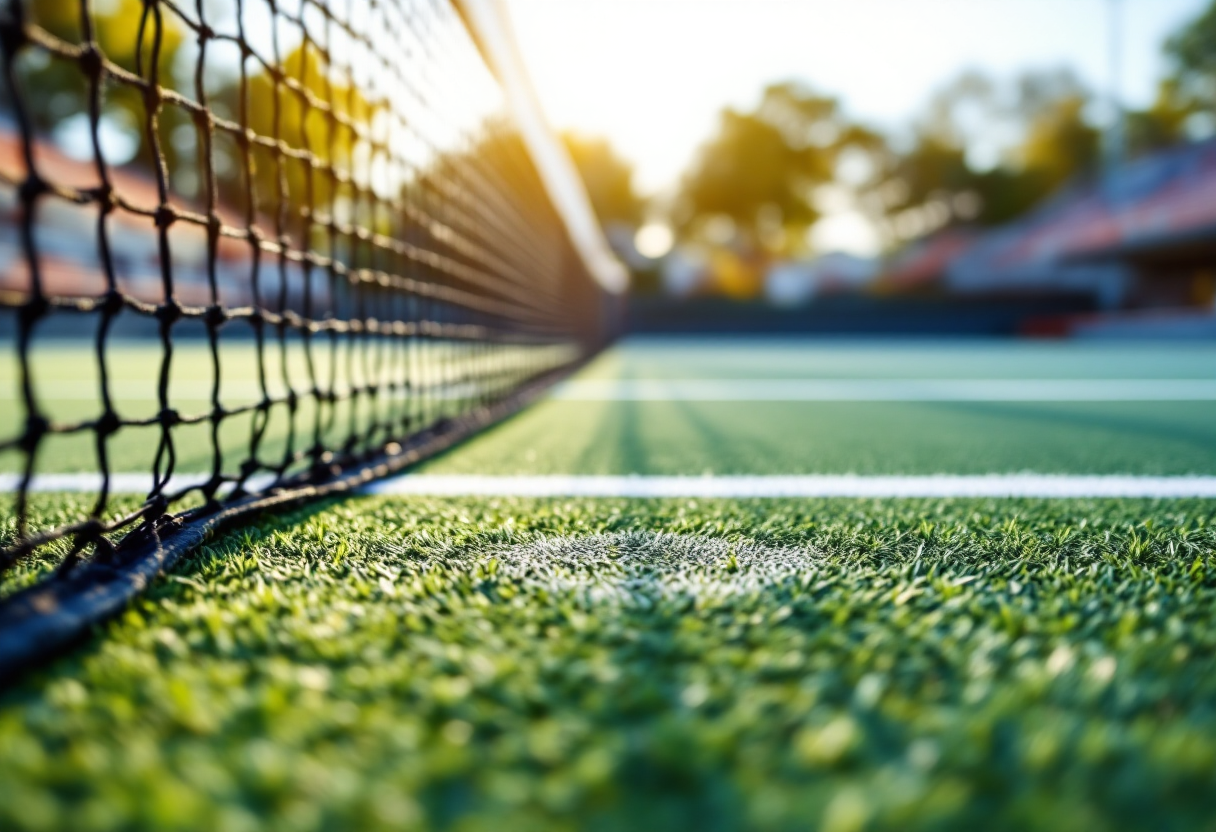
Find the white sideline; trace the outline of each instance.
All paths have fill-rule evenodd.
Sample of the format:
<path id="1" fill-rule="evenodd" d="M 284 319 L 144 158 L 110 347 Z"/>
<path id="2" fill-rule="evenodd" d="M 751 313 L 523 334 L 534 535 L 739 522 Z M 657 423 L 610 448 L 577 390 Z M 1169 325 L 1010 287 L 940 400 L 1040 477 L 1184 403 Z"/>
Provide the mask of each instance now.
<path id="1" fill-rule="evenodd" d="M 1216 401 L 1216 379 L 755 379 L 646 379 L 575 379 L 561 383 L 553 390 L 552 398 L 573 401 L 953 401 Z"/>
<path id="2" fill-rule="evenodd" d="M 705 498 L 793 497 L 1216 497 L 1216 476 L 1061 475 L 1024 473 L 984 475 L 811 475 L 635 476 L 558 475 L 540 476 L 406 475 L 371 484 L 364 489 L 365 493 L 452 496 L 700 497 Z"/>
<path id="3" fill-rule="evenodd" d="M 405 475 L 370 484 L 361 491 L 370 494 L 449 496 L 619 497 L 685 497 L 720 498 L 773 497 L 1051 497 L 1216 498 L 1216 475 L 1156 476 L 1120 475 L 1071 475 L 1020 473 L 981 475 L 757 475 L 695 476 L 529 475 Z M 96 492 L 102 479 L 95 473 L 36 475 L 30 490 L 42 492 Z M 148 474 L 122 473 L 111 475 L 111 493 L 143 494 L 151 488 L 151 478 Z M 170 490 L 207 481 L 206 475 L 179 475 L 170 482 Z M 16 491 L 21 479 L 17 474 L 0 474 L 0 492 Z M 250 482 L 254 490 L 269 483 Z"/>

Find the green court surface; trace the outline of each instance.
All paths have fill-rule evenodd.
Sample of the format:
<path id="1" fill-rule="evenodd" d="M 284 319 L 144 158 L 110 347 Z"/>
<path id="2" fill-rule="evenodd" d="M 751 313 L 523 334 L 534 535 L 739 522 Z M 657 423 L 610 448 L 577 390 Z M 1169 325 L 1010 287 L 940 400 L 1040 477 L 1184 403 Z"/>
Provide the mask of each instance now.
<path id="1" fill-rule="evenodd" d="M 1216 830 L 1216 499 L 636 499 L 355 496 L 262 516 L 209 542 L 72 653 L 0 693 L 0 830 L 149 830 L 762 830 Z M 852 401 L 574 400 L 577 385 L 653 380 L 1093 379 L 1210 381 L 1216 378 L 1216 348 L 1206 345 L 633 341 L 615 347 L 551 397 L 422 467 L 423 472 L 511 474 L 558 473 L 1216 473 L 1216 402 L 1201 400 L 1045 401 Z M 87 495 L 32 494 L 34 524 L 88 508 Z M 3 594 L 49 567 L 30 561 L 0 580 Z M 84 471 L 78 461 L 46 457 L 45 465 Z"/>
<path id="2" fill-rule="evenodd" d="M 779 474 L 828 473 L 893 474 L 1009 472 L 1167 474 L 1216 473 L 1216 401 L 1137 400 L 1134 390 L 1129 400 L 1113 401 L 686 401 L 584 401 L 550 398 L 423 469 L 435 473 L 528 474 Z M 1216 347 L 1206 344 L 1088 344 L 1072 342 L 959 342 L 739 341 L 635 339 L 613 348 L 582 371 L 579 381 L 870 379 L 1153 380 L 1216 381 Z M 59 422 L 93 418 L 101 412 L 89 350 L 58 344 L 37 354 L 45 409 Z M 130 342 L 115 350 L 116 407 L 124 416 L 146 417 L 155 412 L 156 347 Z M 173 364 L 172 401 L 183 413 L 206 412 L 212 375 L 205 348 L 197 343 L 180 346 Z M 221 401 L 229 407 L 255 400 L 258 387 L 251 346 L 242 342 L 225 348 Z M 39 459 L 38 469 L 49 474 L 97 469 L 91 436 L 50 437 Z M 114 471 L 147 471 L 160 434 L 154 426 L 121 430 L 110 442 Z M 210 470 L 210 429 L 201 425 L 175 428 L 179 473 Z M 232 469 L 248 445 L 252 416 L 227 420 L 220 435 Z M 0 416 L 0 436 L 19 431 L 12 360 L 0 372 L 0 390 L 7 404 Z M 275 409 L 260 453 L 269 462 L 282 453 L 287 433 L 286 408 Z M 286 372 L 297 386 L 307 377 L 299 350 L 286 361 Z M 297 447 L 311 437 L 312 411 L 305 408 L 297 418 Z M 361 417 L 340 407 L 331 433 L 338 437 Z M 272 349 L 271 386 L 285 371 Z M 17 456 L 0 455 L 0 469 L 15 470 Z"/>
<path id="3" fill-rule="evenodd" d="M 414 427 L 459 412 L 473 386 L 495 384 L 508 388 L 517 383 L 524 366 L 542 370 L 571 360 L 571 346 L 495 347 L 492 354 L 460 343 L 427 341 L 388 350 L 374 346 L 351 348 L 345 340 L 332 352 L 325 340 L 315 339 L 309 352 L 298 339 L 283 346 L 272 340 L 265 346 L 263 373 L 259 375 L 259 356 L 251 339 L 221 342 L 219 404 L 233 414 L 223 419 L 217 435 L 225 472 L 233 474 L 247 457 L 257 418 L 249 408 L 266 396 L 272 399 L 259 440 L 258 457 L 267 467 L 279 464 L 290 448 L 298 451 L 312 445 L 315 430 L 326 447 L 341 447 L 349 437 L 365 438 L 367 425 L 409 415 Z M 102 381 L 92 344 L 82 340 L 52 340 L 34 344 L 30 365 L 34 394 L 42 414 L 57 426 L 81 425 L 103 415 Z M 160 343 L 149 339 L 112 342 L 107 348 L 108 387 L 115 411 L 124 420 L 153 421 L 161 407 L 158 385 L 163 366 Z M 175 344 L 167 372 L 167 405 L 185 419 L 204 417 L 211 412 L 215 372 L 208 344 L 195 338 Z M 35 470 L 47 474 L 90 472 L 100 468 L 92 429 L 45 436 L 40 448 Z M 151 469 L 161 438 L 161 427 L 155 423 L 123 426 L 107 444 L 112 472 L 145 472 Z M 171 430 L 176 473 L 210 472 L 213 462 L 211 425 L 203 423 L 177 425 Z M 24 428 L 18 359 L 11 346 L 0 350 L 0 440 L 17 436 Z M 410 380 L 411 395 L 381 393 L 374 402 L 366 395 L 319 406 L 312 394 L 314 384 L 342 397 L 375 381 L 383 385 Z M 14 452 L 0 455 L 0 472 L 19 470 L 20 457 Z M 293 416 L 284 399 L 291 388 L 300 398 Z M 418 391 L 430 392 L 430 402 L 420 406 Z"/>
<path id="4" fill-rule="evenodd" d="M 598 359 L 585 375 L 600 378 L 744 378 L 751 377 L 788 378 L 825 377 L 891 378 L 908 377 L 979 378 L 1137 378 L 1161 376 L 1203 379 L 1216 378 L 1216 345 L 1204 342 L 1106 342 L 983 340 L 821 339 L 777 338 L 635 337 L 625 340 Z"/>
<path id="5" fill-rule="evenodd" d="M 1216 818 L 1216 512 L 1210 501 L 1068 500 L 520 500 L 359 497 L 262 519 L 212 542 L 72 655 L 0 696 L 0 828 L 17 830 L 662 829 L 753 830 L 1203 830 Z"/>
<path id="6" fill-rule="evenodd" d="M 577 401 L 550 399 L 421 469 L 429 473 L 545 474 L 781 474 L 854 473 L 865 474 L 1002 473 L 1006 472 L 1172 474 L 1216 472 L 1216 402 L 1210 401 Z M 969 342 L 696 341 L 688 339 L 635 339 L 617 347 L 588 367 L 583 379 L 1163 379 L 1216 379 L 1216 348 L 1210 345 Z"/>

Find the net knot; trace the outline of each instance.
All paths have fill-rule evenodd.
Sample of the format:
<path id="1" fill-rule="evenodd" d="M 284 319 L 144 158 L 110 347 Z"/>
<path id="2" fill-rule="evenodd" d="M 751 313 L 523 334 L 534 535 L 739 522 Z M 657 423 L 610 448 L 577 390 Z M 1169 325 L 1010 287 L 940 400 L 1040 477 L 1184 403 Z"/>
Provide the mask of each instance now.
<path id="1" fill-rule="evenodd" d="M 155 315 L 163 324 L 169 325 L 182 318 L 183 310 L 181 305 L 171 298 L 164 303 L 157 307 Z"/>
<path id="2" fill-rule="evenodd" d="M 158 423 L 165 427 L 170 428 L 179 425 L 182 421 L 181 414 L 176 410 L 172 408 L 165 408 L 158 413 L 157 417 Z"/>
<path id="3" fill-rule="evenodd" d="M 82 544 L 92 543 L 100 539 L 104 530 L 104 526 L 98 518 L 90 518 L 81 525 L 77 533 L 77 540 Z"/>
<path id="4" fill-rule="evenodd" d="M 204 321 L 207 327 L 212 330 L 219 329 L 229 318 L 227 311 L 220 304 L 215 304 L 207 307 L 204 316 Z"/>
<path id="5" fill-rule="evenodd" d="M 50 310 L 50 302 L 46 297 L 40 294 L 37 294 L 30 297 L 28 301 L 21 307 L 20 316 L 22 322 L 29 326 L 47 315 Z"/>
<path id="6" fill-rule="evenodd" d="M 50 429 L 50 421 L 39 413 L 31 413 L 27 416 L 25 429 L 20 443 L 24 451 L 29 454 L 33 454 L 37 446 L 45 435 Z"/>
<path id="7" fill-rule="evenodd" d="M 96 433 L 103 438 L 119 431 L 121 427 L 121 421 L 117 413 L 112 410 L 106 410 L 98 419 L 95 426 Z"/>
<path id="8" fill-rule="evenodd" d="M 94 80 L 100 79 L 105 70 L 104 63 L 104 58 L 96 43 L 91 41 L 80 53 L 78 59 L 82 72 L 89 78 Z"/>
<path id="9" fill-rule="evenodd" d="M 161 108 L 162 100 L 161 88 L 155 83 L 146 83 L 143 87 L 143 93 L 144 103 L 147 113 L 151 114 L 159 112 Z M 148 2 L 155 2 L 155 0 L 148 0 Z"/>
<path id="10" fill-rule="evenodd" d="M 112 317 L 116 316 L 123 310 L 124 304 L 124 299 L 122 293 L 116 290 L 110 290 L 105 294 L 100 308 L 104 315 L 108 317 Z"/>
<path id="11" fill-rule="evenodd" d="M 167 229 L 178 219 L 178 215 L 175 209 L 171 205 L 165 204 L 158 206 L 154 213 L 154 219 L 155 225 L 159 228 Z"/>
<path id="12" fill-rule="evenodd" d="M 24 203 L 31 203 L 50 190 L 49 186 L 34 170 L 30 170 L 27 176 L 18 189 L 19 196 Z"/>
<path id="13" fill-rule="evenodd" d="M 104 182 L 91 190 L 93 197 L 98 206 L 98 210 L 103 214 L 109 214 L 118 206 L 117 199 L 112 185 L 108 182 Z"/>
<path id="14" fill-rule="evenodd" d="M 145 526 L 154 530 L 159 519 L 164 516 L 169 504 L 168 496 L 158 491 L 149 496 L 146 505 L 145 522 Z"/>

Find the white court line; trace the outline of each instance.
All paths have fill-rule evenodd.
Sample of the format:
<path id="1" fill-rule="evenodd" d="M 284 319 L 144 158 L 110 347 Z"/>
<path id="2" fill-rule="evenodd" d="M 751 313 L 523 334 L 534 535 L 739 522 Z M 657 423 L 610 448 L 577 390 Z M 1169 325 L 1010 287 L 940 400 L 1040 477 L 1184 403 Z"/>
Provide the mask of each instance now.
<path id="1" fill-rule="evenodd" d="M 1216 379 L 786 379 L 573 379 L 555 387 L 552 398 L 570 401 L 1026 401 L 1216 401 Z"/>
<path id="2" fill-rule="evenodd" d="M 1216 497 L 1216 476 L 1065 475 L 1021 473 L 984 475 L 766 475 L 704 476 L 635 476 L 561 475 L 535 476 L 439 475 L 405 475 L 365 486 L 364 493 L 445 496 L 477 496 L 694 497 L 713 498 L 782 497 Z"/>
<path id="3" fill-rule="evenodd" d="M 1155 498 L 1200 497 L 1216 498 L 1216 475 L 1154 476 L 1122 475 L 1073 475 L 1020 473 L 983 475 L 745 475 L 710 476 L 513 475 L 405 475 L 369 484 L 361 492 L 372 494 L 448 496 L 607 497 L 689 497 L 716 498 L 775 497 L 1129 497 Z M 102 479 L 95 473 L 37 475 L 30 489 L 45 492 L 96 491 Z M 122 473 L 111 475 L 111 492 L 141 494 L 149 491 L 152 479 L 148 474 Z M 171 482 L 169 490 L 205 482 L 207 475 L 178 475 Z M 12 492 L 19 486 L 20 476 L 0 473 L 0 492 Z M 249 484 L 254 490 L 268 484 L 264 477 Z"/>

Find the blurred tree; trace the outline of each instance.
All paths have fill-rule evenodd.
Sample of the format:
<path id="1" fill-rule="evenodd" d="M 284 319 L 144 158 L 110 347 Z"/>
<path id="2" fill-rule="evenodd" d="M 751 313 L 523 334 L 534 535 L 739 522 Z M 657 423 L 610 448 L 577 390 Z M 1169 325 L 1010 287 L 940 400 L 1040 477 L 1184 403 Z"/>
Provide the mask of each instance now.
<path id="1" fill-rule="evenodd" d="M 243 122 L 261 137 L 274 137 L 291 150 L 310 149 L 318 165 L 277 153 L 260 144 L 253 145 L 253 188 L 259 212 L 274 215 L 280 203 L 279 175 L 281 169 L 287 198 L 284 205 L 304 205 L 311 184 L 313 205 L 326 204 L 333 199 L 354 203 L 351 184 L 336 183 L 326 167 L 331 162 L 349 168 L 359 139 L 350 125 L 363 129 L 371 125 L 376 109 L 356 90 L 334 80 L 315 49 L 299 45 L 283 58 L 279 82 L 255 60 L 248 63 L 259 70 L 248 78 Z M 161 4 L 130 0 L 91 4 L 93 37 L 109 61 L 146 79 L 155 76 L 159 85 L 195 99 L 193 61 L 184 61 L 184 25 Z M 65 128 L 87 129 L 89 90 L 86 76 L 77 63 L 32 48 L 18 70 L 25 106 L 37 130 L 53 135 Z M 158 142 L 172 186 L 179 196 L 196 198 L 202 195 L 200 148 L 197 123 L 184 108 L 165 103 L 158 116 Z M 102 103 L 102 119 L 108 127 L 129 137 L 135 149 L 133 163 L 151 169 L 155 153 L 146 131 L 147 115 L 143 95 L 127 84 L 107 82 Z M 81 44 L 86 36 L 79 0 L 36 0 L 25 5 L 29 21 L 68 43 Z M 245 181 L 243 161 L 236 141 L 218 129 L 213 134 L 213 163 L 222 199 L 238 207 L 251 184 Z M 242 106 L 239 77 L 234 67 L 211 67 L 209 106 L 217 116 L 240 123 Z M 329 118 L 314 102 L 331 106 L 340 119 Z"/>
<path id="2" fill-rule="evenodd" d="M 965 72 L 934 96 L 916 126 L 912 140 L 905 149 L 889 150 L 877 175 L 863 187 L 863 205 L 891 243 L 918 237 L 954 223 L 1000 224 L 1021 215 L 1075 177 L 1087 175 L 1099 163 L 1100 133 L 1085 118 L 1090 96 L 1071 72 L 1057 70 L 1024 74 L 1005 93 L 996 82 L 973 71 Z"/>
<path id="3" fill-rule="evenodd" d="M 966 69 L 931 96 L 924 114 L 916 122 L 917 132 L 931 138 L 938 144 L 956 147 L 964 147 L 982 136 L 993 127 L 993 120 L 1001 115 L 1000 92 L 997 82 L 976 69 Z"/>
<path id="4" fill-rule="evenodd" d="M 1171 65 L 1171 81 L 1175 85 L 1178 98 L 1187 105 L 1209 114 L 1216 114 L 1216 0 L 1196 18 L 1187 24 L 1168 40 L 1165 47 L 1165 53 Z"/>
<path id="5" fill-rule="evenodd" d="M 634 190 L 632 165 L 616 153 L 608 141 L 602 138 L 567 132 L 561 138 L 585 186 L 593 209 L 601 224 L 620 223 L 635 227 L 642 223 L 646 201 Z"/>
<path id="6" fill-rule="evenodd" d="M 718 132 L 704 147 L 684 179 L 674 218 L 677 229 L 684 237 L 705 237 L 720 243 L 735 235 L 746 249 L 775 252 L 789 248 L 805 237 L 806 229 L 819 217 L 813 203 L 815 187 L 833 180 L 836 160 L 851 135 L 835 99 L 823 97 L 793 82 L 767 86 L 757 109 L 745 114 L 729 108 L 722 113 Z"/>
<path id="7" fill-rule="evenodd" d="M 1086 120 L 1084 112 L 1089 102 L 1087 94 L 1080 91 L 1066 91 L 1054 99 L 1038 102 L 1027 114 L 1024 137 L 1013 153 L 1014 167 L 1031 179 L 1032 204 L 1053 193 L 1070 180 L 1078 176 L 1092 173 L 1100 162 L 1101 142 L 1100 132 Z"/>
<path id="8" fill-rule="evenodd" d="M 1160 83 L 1153 103 L 1147 109 L 1129 112 L 1125 115 L 1128 147 L 1133 155 L 1167 147 L 1186 140 L 1191 132 L 1191 126 L 1197 110 L 1195 106 L 1184 99 L 1177 79 L 1168 78 Z"/>
<path id="9" fill-rule="evenodd" d="M 1160 82 L 1155 100 L 1147 109 L 1127 113 L 1127 125 L 1129 146 L 1133 153 L 1153 150 L 1216 133 L 1216 1 L 1202 13 L 1183 27 L 1166 42 L 1164 51 L 1170 70 L 1169 75 Z"/>
<path id="10" fill-rule="evenodd" d="M 145 5 L 141 0 L 114 0 L 105 4 L 91 4 L 93 37 L 108 60 L 125 70 L 149 79 L 155 76 L 162 86 L 175 87 L 175 65 L 184 39 L 179 22 L 154 4 Z M 18 72 L 26 112 L 37 130 L 51 133 L 87 116 L 89 97 L 88 79 L 77 62 L 30 49 Z M 108 128 L 129 137 L 137 161 L 149 166 L 154 156 L 146 130 L 147 117 L 143 97 L 137 89 L 121 83 L 108 83 L 104 92 L 102 118 Z M 28 21 L 70 44 L 83 44 L 86 33 L 79 0 L 35 0 L 24 5 Z M 186 114 L 171 107 L 162 111 L 159 137 L 164 155 L 173 162 L 176 147 L 169 138 L 175 128 L 190 121 Z M 4 105 L 9 108 L 11 91 L 3 89 Z M 87 122 L 79 121 L 74 125 L 84 129 Z"/>
<path id="11" fill-rule="evenodd" d="M 243 100 L 239 77 L 231 77 L 210 98 L 209 103 L 216 114 L 247 127 L 263 139 L 276 140 L 276 149 L 257 142 L 251 146 L 252 182 L 247 184 L 243 162 L 236 142 L 217 142 L 213 151 L 225 158 L 214 166 L 221 173 L 220 188 L 225 201 L 240 207 L 251 184 L 257 212 L 274 218 L 282 208 L 288 212 L 289 232 L 302 234 L 310 219 L 305 213 L 334 211 L 338 220 L 371 226 L 371 219 L 357 216 L 363 201 L 358 198 L 354 186 L 370 187 L 365 171 L 354 172 L 354 180 L 340 181 L 336 174 L 341 171 L 352 172 L 353 161 L 360 146 L 370 155 L 370 144 L 366 139 L 379 107 L 355 89 L 336 80 L 313 47 L 300 44 L 283 58 L 279 78 L 262 67 L 248 78 Z M 306 150 L 311 158 L 298 156 Z M 313 241 L 320 248 L 324 241 Z"/>

